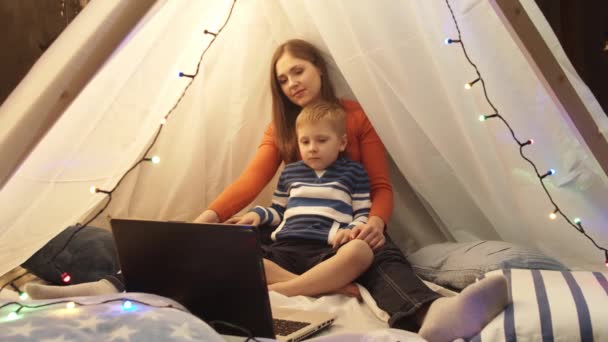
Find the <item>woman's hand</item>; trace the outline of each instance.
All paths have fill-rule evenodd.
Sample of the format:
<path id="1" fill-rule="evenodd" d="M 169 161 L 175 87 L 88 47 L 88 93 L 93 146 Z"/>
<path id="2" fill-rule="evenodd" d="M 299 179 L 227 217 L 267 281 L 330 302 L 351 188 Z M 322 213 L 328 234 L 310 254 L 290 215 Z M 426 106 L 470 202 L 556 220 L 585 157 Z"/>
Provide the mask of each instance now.
<path id="1" fill-rule="evenodd" d="M 212 210 L 206 210 L 198 216 L 193 222 L 196 223 L 217 223 L 219 222 L 219 218 L 217 214 Z"/>
<path id="2" fill-rule="evenodd" d="M 376 250 L 383 246 L 386 240 L 384 234 L 384 221 L 380 217 L 376 216 L 372 216 L 368 218 L 368 223 L 358 225 L 351 229 L 350 235 L 350 239 L 359 239 L 363 240 L 368 243 L 368 244 L 372 250 Z"/>
<path id="3" fill-rule="evenodd" d="M 261 218 L 258 214 L 252 211 L 242 216 L 238 217 L 234 217 L 226 221 L 226 223 L 232 223 L 236 224 L 245 225 L 257 226 L 260 224 Z"/>
<path id="4" fill-rule="evenodd" d="M 338 229 L 335 236 L 334 237 L 332 242 L 332 246 L 334 249 L 351 240 L 350 236 L 351 232 L 350 229 Z"/>

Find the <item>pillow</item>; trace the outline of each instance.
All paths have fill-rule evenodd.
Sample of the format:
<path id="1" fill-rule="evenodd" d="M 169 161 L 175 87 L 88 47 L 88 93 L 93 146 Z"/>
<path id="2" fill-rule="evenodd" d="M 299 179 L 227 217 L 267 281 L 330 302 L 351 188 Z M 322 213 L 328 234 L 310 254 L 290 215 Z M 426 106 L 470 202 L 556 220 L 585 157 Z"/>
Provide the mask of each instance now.
<path id="1" fill-rule="evenodd" d="M 78 226 L 70 226 L 56 236 L 21 265 L 32 273 L 46 281 L 55 284 L 62 284 L 61 271 L 71 274 L 71 284 L 75 284 L 100 280 L 106 276 L 115 274 L 120 269 L 112 233 L 105 229 L 89 226 L 82 227 Z M 57 253 L 59 253 L 53 263 L 50 262 Z M 65 245 L 70 238 L 69 244 Z"/>
<path id="2" fill-rule="evenodd" d="M 560 271 L 510 269 L 493 271 L 486 275 L 503 273 L 507 279 L 512 303 L 506 307 L 504 311 L 497 316 L 476 336 L 469 340 L 473 342 L 494 341 L 608 341 L 608 326 L 606 318 L 606 308 L 608 308 L 608 272 Z"/>
<path id="3" fill-rule="evenodd" d="M 409 255 L 408 259 L 416 273 L 423 279 L 447 287 L 460 290 L 481 277 L 487 272 L 498 269 L 512 268 L 558 270 L 568 271 L 566 267 L 558 261 L 549 257 L 534 249 L 515 245 L 504 241 L 491 241 L 484 240 L 480 241 L 457 243 L 452 242 L 435 244 L 424 247 Z"/>
<path id="4" fill-rule="evenodd" d="M 31 301 L 27 301 L 22 304 L 41 307 L 38 309 L 22 309 L 16 319 L 4 319 L 8 314 L 18 309 L 16 304 L 11 305 L 0 311 L 1 322 L 0 341 L 164 341 L 177 342 L 200 341 L 212 342 L 233 341 L 244 341 L 245 338 L 226 339 L 221 336 L 205 322 L 196 316 L 186 311 L 182 305 L 171 299 L 151 294 L 141 293 L 116 293 L 112 294 L 94 296 L 72 297 L 74 302 L 78 303 L 75 309 L 66 309 L 66 298 Z M 129 308 L 122 307 L 126 298 L 134 304 Z M 7 304 L 9 300 L 0 300 L 0 306 Z"/>

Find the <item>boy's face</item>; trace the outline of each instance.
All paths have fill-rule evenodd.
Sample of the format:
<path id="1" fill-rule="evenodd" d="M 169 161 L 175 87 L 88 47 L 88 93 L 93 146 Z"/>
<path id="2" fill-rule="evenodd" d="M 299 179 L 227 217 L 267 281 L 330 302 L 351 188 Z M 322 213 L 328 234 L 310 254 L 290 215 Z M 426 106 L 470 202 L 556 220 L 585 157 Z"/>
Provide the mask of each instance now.
<path id="1" fill-rule="evenodd" d="M 321 121 L 316 123 L 309 123 L 301 124 L 297 129 L 298 143 L 300 152 L 304 163 L 313 169 L 319 171 L 326 169 L 330 165 L 337 159 L 340 152 L 344 151 L 347 143 L 346 135 L 339 136 L 333 127 L 329 123 Z"/>

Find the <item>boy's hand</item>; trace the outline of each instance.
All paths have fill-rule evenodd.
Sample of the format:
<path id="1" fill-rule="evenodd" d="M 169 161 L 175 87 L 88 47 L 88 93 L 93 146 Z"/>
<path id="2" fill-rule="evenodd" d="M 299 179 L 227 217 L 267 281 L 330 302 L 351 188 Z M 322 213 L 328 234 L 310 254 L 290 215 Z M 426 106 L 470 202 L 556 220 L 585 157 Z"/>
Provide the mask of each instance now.
<path id="1" fill-rule="evenodd" d="M 237 218 L 239 219 L 234 221 L 237 221 L 233 223 L 237 224 L 248 225 L 257 226 L 260 224 L 261 218 L 257 213 L 253 212 L 248 212 L 248 213 L 240 217 Z"/>
<path id="2" fill-rule="evenodd" d="M 350 235 L 351 232 L 350 229 L 338 229 L 335 236 L 334 237 L 332 242 L 332 246 L 334 249 L 343 244 L 350 241 L 351 240 Z"/>
<path id="3" fill-rule="evenodd" d="M 243 215 L 235 215 L 223 222 L 223 223 L 230 224 L 237 224 L 243 217 Z"/>

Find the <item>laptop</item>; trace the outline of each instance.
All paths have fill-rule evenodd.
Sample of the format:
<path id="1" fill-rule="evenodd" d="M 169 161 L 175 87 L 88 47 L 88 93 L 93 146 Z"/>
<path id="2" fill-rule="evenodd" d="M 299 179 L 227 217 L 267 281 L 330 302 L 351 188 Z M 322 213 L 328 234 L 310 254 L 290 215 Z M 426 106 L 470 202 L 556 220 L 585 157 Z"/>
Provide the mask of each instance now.
<path id="1" fill-rule="evenodd" d="M 249 226 L 226 224 L 207 224 L 167 221 L 153 221 L 129 219 L 111 219 L 111 226 L 127 291 L 152 293 L 173 299 L 185 306 L 193 314 L 208 323 L 215 321 L 226 322 L 246 329 L 255 337 L 275 338 L 281 341 L 299 341 L 331 325 L 336 317 L 333 313 L 307 311 L 276 307 L 271 308 L 269 298 L 257 229 Z M 248 336 L 247 332 L 221 324 L 213 324 L 218 333 L 227 335 Z"/>

